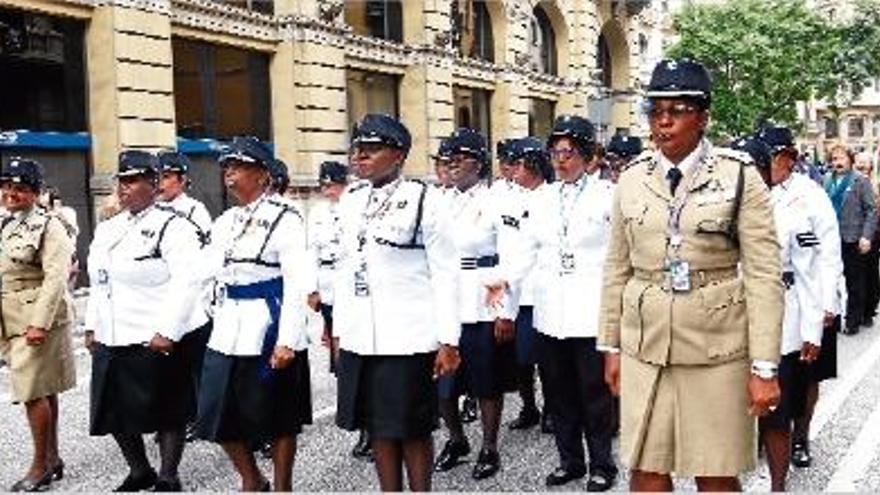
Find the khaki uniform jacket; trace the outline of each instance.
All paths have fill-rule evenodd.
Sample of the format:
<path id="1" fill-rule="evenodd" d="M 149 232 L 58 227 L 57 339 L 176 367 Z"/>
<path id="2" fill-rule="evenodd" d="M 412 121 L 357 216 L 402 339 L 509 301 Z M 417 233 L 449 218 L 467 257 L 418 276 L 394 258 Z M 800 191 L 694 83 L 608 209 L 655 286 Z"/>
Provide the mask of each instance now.
<path id="1" fill-rule="evenodd" d="M 685 293 L 672 293 L 664 276 L 665 261 L 673 251 L 667 240 L 667 225 L 672 197 L 657 151 L 644 152 L 621 176 L 612 208 L 611 235 L 605 265 L 598 345 L 617 348 L 640 361 L 656 365 L 710 365 L 745 359 L 779 362 L 783 306 L 779 247 L 776 237 L 768 190 L 754 166 L 744 166 L 744 184 L 737 229 L 738 243 L 724 235 L 733 218 L 734 201 L 740 169 L 749 159 L 741 153 L 705 144 L 702 158 L 686 173 L 676 191 L 676 195 L 689 194 L 681 216 L 682 241 L 678 257 L 690 264 L 691 290 Z"/>
<path id="2" fill-rule="evenodd" d="M 21 215 L 3 216 L 0 233 L 0 284 L 2 292 L 2 331 L 5 340 L 25 333 L 28 325 L 48 330 L 69 324 L 72 318 L 71 303 L 67 288 L 68 273 L 74 246 L 62 222 L 56 217 L 39 208 L 35 208 Z"/>

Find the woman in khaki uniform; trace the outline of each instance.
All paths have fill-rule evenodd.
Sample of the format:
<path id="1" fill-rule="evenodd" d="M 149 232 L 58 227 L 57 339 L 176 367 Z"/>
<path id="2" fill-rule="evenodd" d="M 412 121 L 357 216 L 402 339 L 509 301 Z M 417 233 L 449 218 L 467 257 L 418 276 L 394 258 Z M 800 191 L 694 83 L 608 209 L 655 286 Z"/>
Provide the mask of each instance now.
<path id="1" fill-rule="evenodd" d="M 74 247 L 61 221 L 35 205 L 44 179 L 38 162 L 14 157 L 0 176 L 4 205 L 7 211 L 0 224 L 0 294 L 2 342 L 11 373 L 12 398 L 15 403 L 24 403 L 34 443 L 34 453 L 31 466 L 25 477 L 10 487 L 10 491 L 38 491 L 48 486 L 52 480 L 63 477 L 63 463 L 59 457 L 57 440 L 58 407 L 57 394 L 75 386 L 75 373 L 70 334 L 71 315 L 67 284 L 68 271 Z"/>
<path id="2" fill-rule="evenodd" d="M 632 469 L 631 486 L 632 491 L 672 490 L 671 474 L 696 477 L 699 490 L 738 491 L 738 474 L 755 466 L 755 416 L 765 415 L 780 397 L 775 368 L 779 359 L 783 301 L 780 260 L 768 190 L 745 154 L 711 146 L 703 137 L 708 121 L 711 81 L 704 67 L 690 60 L 665 60 L 655 68 L 647 94 L 649 123 L 656 151 L 643 153 L 621 177 L 612 209 L 612 231 L 605 266 L 598 349 L 606 351 L 606 381 L 621 398 L 621 459 Z"/>

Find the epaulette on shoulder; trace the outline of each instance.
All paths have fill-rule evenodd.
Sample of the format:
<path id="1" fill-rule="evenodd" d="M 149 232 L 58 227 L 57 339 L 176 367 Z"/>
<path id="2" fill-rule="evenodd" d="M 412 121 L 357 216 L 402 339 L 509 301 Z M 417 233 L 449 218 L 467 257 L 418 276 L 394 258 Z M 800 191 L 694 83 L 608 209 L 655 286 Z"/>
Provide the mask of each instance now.
<path id="1" fill-rule="evenodd" d="M 302 218 L 302 215 L 297 207 L 292 204 L 286 203 L 277 199 L 272 198 L 267 200 L 267 203 L 276 207 L 280 208 L 285 211 L 293 214 L 301 218 Z"/>
<path id="2" fill-rule="evenodd" d="M 346 193 L 351 193 L 357 191 L 366 187 L 369 185 L 369 182 L 365 180 L 360 180 L 356 182 L 349 185 L 346 189 Z"/>
<path id="3" fill-rule="evenodd" d="M 713 150 L 716 156 L 723 158 L 731 159 L 746 165 L 750 165 L 754 163 L 750 155 L 746 152 L 724 147 L 714 147 Z"/>

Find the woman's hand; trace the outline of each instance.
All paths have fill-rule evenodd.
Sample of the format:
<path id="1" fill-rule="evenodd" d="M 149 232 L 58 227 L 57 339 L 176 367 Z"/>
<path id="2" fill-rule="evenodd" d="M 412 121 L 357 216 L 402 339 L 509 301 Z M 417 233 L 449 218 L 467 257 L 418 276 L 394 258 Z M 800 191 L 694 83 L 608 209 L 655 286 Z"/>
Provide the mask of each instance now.
<path id="1" fill-rule="evenodd" d="M 25 337 L 26 343 L 31 346 L 37 346 L 41 345 L 46 341 L 47 333 L 45 329 L 32 326 L 28 326 L 26 330 Z"/>

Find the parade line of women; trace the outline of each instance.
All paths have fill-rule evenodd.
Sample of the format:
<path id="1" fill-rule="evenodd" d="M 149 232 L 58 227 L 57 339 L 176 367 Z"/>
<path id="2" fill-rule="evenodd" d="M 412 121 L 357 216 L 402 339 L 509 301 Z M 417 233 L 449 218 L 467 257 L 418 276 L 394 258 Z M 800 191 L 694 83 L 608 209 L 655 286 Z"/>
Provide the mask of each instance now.
<path id="1" fill-rule="evenodd" d="M 600 167 L 595 127 L 577 114 L 558 117 L 546 141 L 530 137 L 503 140 L 497 149 L 503 177 L 492 181 L 490 143 L 472 129 L 459 129 L 442 142 L 435 156 L 438 185 L 404 177 L 413 137 L 401 121 L 386 115 L 366 114 L 351 132 L 350 164 L 322 163 L 319 179 L 327 202 L 308 221 L 285 195 L 287 167 L 256 137 L 236 137 L 219 157 L 227 190 L 236 204 L 211 223 L 205 207 L 185 194 L 189 161 L 180 153 L 132 150 L 120 153 L 116 178 L 120 211 L 98 225 L 88 255 L 90 294 L 85 318 L 86 346 L 92 354 L 90 434 L 111 436 L 129 469 L 117 491 L 180 491 L 189 487 L 177 474 L 187 435 L 220 444 L 246 491 L 292 491 L 298 435 L 312 422 L 307 316 L 319 310 L 325 321 L 323 338 L 338 382 L 336 425 L 362 434 L 353 454 L 372 459 L 382 491 L 430 491 L 435 473 L 454 470 L 473 453 L 472 478 L 484 481 L 505 468 L 506 454 L 498 439 L 506 394 L 518 390 L 523 405 L 510 430 L 540 427 L 554 435 L 559 467 L 541 475 L 550 487 L 585 478 L 587 491 L 607 491 L 616 484 L 620 463 L 630 470 L 631 490 L 672 490 L 671 474 L 694 477 L 700 490 L 739 490 L 738 475 L 754 467 L 759 439 L 767 454 L 775 491 L 784 489 L 789 459 L 809 465 L 806 431 L 820 381 L 836 373 L 835 330 L 843 310 L 837 283 L 843 271 L 837 214 L 820 187 L 793 172 L 797 153 L 789 130 L 771 127 L 734 143 L 735 150 L 712 146 L 705 137 L 711 106 L 711 81 L 703 66 L 688 60 L 665 60 L 655 68 L 646 96 L 654 149 L 642 153 L 639 140 L 616 136 L 607 149 L 612 167 Z M 16 402 L 24 404 L 35 442 L 32 466 L 12 491 L 42 491 L 65 474 L 58 446 L 58 394 L 74 386 L 67 281 L 73 245 L 61 221 L 35 204 L 44 179 L 39 163 L 15 158 L 2 172 L 5 213 L 2 223 L 2 334 Z M 464 431 L 460 397 L 474 398 L 480 423 L 479 444 L 472 446 Z M 143 442 L 147 433 L 155 433 L 161 464 L 152 467 Z M 272 473 L 263 473 L 255 459 L 260 451 L 271 458 Z M 542 386 L 543 411 L 535 400 L 535 370 Z M 612 441 L 619 431 L 621 460 L 613 459 Z"/>

